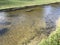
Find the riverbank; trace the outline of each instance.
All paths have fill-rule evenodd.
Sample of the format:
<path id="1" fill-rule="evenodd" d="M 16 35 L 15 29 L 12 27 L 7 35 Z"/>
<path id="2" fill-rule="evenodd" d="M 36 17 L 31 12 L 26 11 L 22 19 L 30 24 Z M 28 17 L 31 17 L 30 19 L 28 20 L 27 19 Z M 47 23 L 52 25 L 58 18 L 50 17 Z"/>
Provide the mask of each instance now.
<path id="1" fill-rule="evenodd" d="M 40 7 L 41 6 L 42 7 L 48 5 L 53 5 L 57 4 L 55 5 L 60 4 L 60 2 L 56 2 L 54 3 L 47 4 L 39 5 L 33 5 L 20 7 L 14 7 L 8 8 L 0 9 L 0 13 L 1 11 L 6 12 L 18 10 L 22 10 L 31 8 Z"/>
<path id="2" fill-rule="evenodd" d="M 53 3 L 60 2 L 59 0 L 52 1 L 52 0 L 47 1 L 45 0 L 37 0 L 27 1 L 23 1 L 15 0 L 17 1 L 12 0 L 14 1 L 11 0 L 9 1 L 5 2 L 7 1 L 3 2 L 5 1 L 0 1 L 0 10 L 3 9 L 16 8 L 20 7 L 18 8 L 20 8 L 28 6 L 41 5 L 43 5 Z"/>

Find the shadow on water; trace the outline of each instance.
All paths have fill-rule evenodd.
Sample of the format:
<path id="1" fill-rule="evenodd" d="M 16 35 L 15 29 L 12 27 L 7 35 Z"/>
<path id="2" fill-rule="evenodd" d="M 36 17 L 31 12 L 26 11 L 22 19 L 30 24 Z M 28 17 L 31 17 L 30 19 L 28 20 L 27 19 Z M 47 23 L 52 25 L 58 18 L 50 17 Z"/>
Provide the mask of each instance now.
<path id="1" fill-rule="evenodd" d="M 2 28 L 1 30 L 0 28 L 0 36 L 6 35 L 4 34 L 10 29 L 6 28 Z"/>

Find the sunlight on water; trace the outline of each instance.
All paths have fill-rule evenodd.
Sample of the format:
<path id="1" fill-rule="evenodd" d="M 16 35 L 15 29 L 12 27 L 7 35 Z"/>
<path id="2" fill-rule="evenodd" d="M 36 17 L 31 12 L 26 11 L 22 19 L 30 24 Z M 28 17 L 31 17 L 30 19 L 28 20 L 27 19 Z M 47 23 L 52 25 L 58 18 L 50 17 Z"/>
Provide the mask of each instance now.
<path id="1" fill-rule="evenodd" d="M 46 6 L 44 6 L 44 15 L 48 15 L 52 13 L 52 6 L 50 5 Z"/>
<path id="2" fill-rule="evenodd" d="M 56 20 L 58 20 L 59 16 L 56 15 L 60 15 L 60 9 L 59 11 L 60 7 L 58 8 L 54 7 L 50 5 L 46 5 L 48 6 L 38 7 L 31 8 L 19 10 L 7 12 L 0 12 L 0 31 L 1 29 L 0 34 L 2 35 L 3 33 L 3 36 L 0 36 L 0 40 L 1 38 L 0 43 L 2 45 L 18 45 L 16 44 L 21 45 L 36 45 L 34 44 L 38 45 L 36 44 L 42 40 L 40 39 L 47 38 L 53 30 L 54 32 L 56 28 Z M 6 29 L 7 30 L 9 31 L 7 33 Z M 5 33 L 6 32 L 6 35 Z M 4 41 L 1 41 L 2 40 Z"/>
<path id="3" fill-rule="evenodd" d="M 2 22 L 6 20 L 5 13 L 6 12 L 0 12 L 0 22 Z"/>

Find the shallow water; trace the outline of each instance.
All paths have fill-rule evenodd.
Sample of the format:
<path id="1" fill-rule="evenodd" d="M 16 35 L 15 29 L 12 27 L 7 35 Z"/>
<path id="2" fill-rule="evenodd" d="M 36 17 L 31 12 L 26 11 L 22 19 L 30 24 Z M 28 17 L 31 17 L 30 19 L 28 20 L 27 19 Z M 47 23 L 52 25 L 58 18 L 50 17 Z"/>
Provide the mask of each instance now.
<path id="1" fill-rule="evenodd" d="M 56 25 L 56 21 L 60 18 L 60 6 L 56 4 L 52 4 L 48 5 L 35 7 L 19 10 L 7 12 L 0 12 L 0 35 L 1 33 L 0 38 L 0 45 L 37 45 L 41 40 L 42 39 L 47 37 L 47 35 L 48 37 L 50 33 L 54 31 L 55 31 L 57 23 Z"/>

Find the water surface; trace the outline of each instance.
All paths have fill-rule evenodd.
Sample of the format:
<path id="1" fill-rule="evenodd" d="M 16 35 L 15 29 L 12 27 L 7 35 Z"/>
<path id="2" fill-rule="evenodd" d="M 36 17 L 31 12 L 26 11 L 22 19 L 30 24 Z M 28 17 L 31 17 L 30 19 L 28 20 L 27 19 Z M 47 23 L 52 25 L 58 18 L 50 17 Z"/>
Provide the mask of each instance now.
<path id="1" fill-rule="evenodd" d="M 56 24 L 57 26 L 56 22 L 60 17 L 60 5 L 59 7 L 60 3 L 59 5 L 55 4 L 49 4 L 51 5 L 39 6 L 25 9 L 13 11 L 7 12 L 0 12 L 0 35 L 1 33 L 0 38 L 0 44 L 3 45 L 37 45 L 41 40 L 42 39 L 48 37 L 50 33 L 56 30 Z M 4 31 L 7 30 L 9 31 Z"/>

